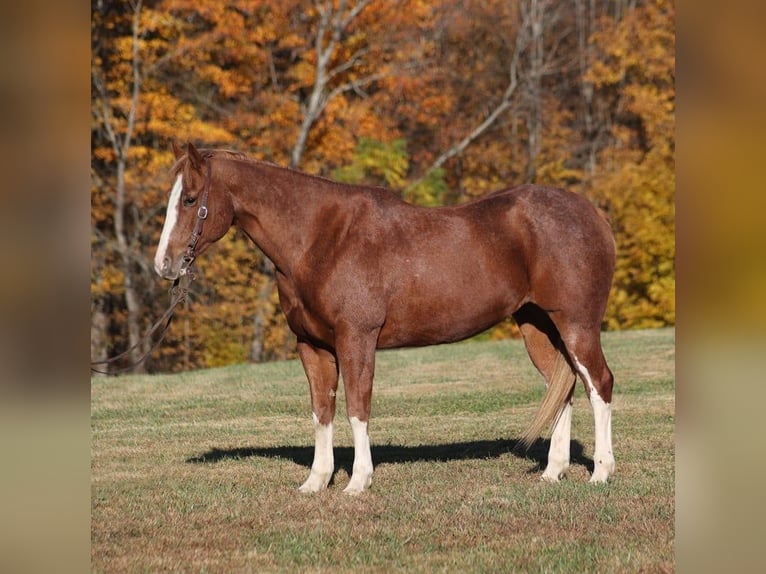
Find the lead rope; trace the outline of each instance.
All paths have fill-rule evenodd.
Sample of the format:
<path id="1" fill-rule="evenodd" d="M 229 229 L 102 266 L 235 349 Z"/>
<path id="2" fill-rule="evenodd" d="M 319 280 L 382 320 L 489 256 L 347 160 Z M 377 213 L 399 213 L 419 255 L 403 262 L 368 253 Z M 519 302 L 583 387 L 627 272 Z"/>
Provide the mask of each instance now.
<path id="1" fill-rule="evenodd" d="M 186 273 L 175 280 L 170 292 L 171 296 L 170 306 L 165 312 L 144 334 L 138 342 L 119 354 L 107 359 L 90 363 L 92 372 L 107 375 L 127 372 L 144 362 L 152 352 L 157 348 L 164 338 L 168 330 L 174 316 L 175 309 L 186 300 L 190 284 L 195 279 L 188 267 Z M 147 340 L 151 341 L 156 332 L 159 332 L 159 337 L 153 342 L 148 350 L 137 360 L 126 366 L 107 370 L 96 368 L 97 365 L 108 365 L 118 362 L 131 354 L 132 351 L 142 345 Z"/>
<path id="2" fill-rule="evenodd" d="M 127 372 L 144 362 L 163 340 L 171 324 L 176 307 L 186 301 L 189 288 L 194 279 L 194 275 L 191 269 L 191 265 L 196 257 L 195 249 L 202 232 L 203 225 L 208 215 L 207 205 L 209 196 L 211 181 L 211 170 L 210 159 L 206 158 L 207 174 L 202 197 L 198 211 L 195 226 L 187 246 L 179 276 L 174 282 L 170 290 L 171 298 L 170 306 L 160 318 L 150 327 L 139 341 L 118 355 L 104 360 L 92 362 L 90 368 L 92 372 L 106 375 Z M 159 337 L 138 360 L 124 367 L 110 370 L 103 370 L 93 367 L 97 365 L 108 365 L 117 362 L 130 355 L 132 351 L 142 345 L 145 341 L 150 340 L 156 331 L 159 331 Z"/>

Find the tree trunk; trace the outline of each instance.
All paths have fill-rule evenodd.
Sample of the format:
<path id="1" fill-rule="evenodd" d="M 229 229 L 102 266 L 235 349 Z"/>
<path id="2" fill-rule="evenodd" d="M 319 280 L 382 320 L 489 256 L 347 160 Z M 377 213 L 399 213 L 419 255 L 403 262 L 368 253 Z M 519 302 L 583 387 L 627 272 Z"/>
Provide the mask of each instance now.
<path id="1" fill-rule="evenodd" d="M 117 249 L 122 265 L 125 303 L 127 310 L 128 344 L 131 348 L 130 357 L 132 362 L 137 363 L 143 353 L 140 344 L 141 335 L 140 314 L 141 310 L 140 301 L 136 288 L 133 254 L 137 247 L 134 243 L 129 242 L 125 222 L 127 204 L 125 175 L 129 151 L 131 147 L 141 87 L 141 81 L 139 40 L 141 35 L 140 20 L 142 1 L 130 4 L 133 9 L 132 28 L 132 62 L 133 82 L 130 105 L 123 135 L 115 127 L 111 109 L 112 105 L 107 89 L 96 70 L 92 69 L 92 75 L 100 97 L 100 113 L 106 134 L 112 145 L 117 159 L 116 174 L 116 189 L 114 197 L 114 219 L 113 228 L 117 245 Z M 146 372 L 142 362 L 134 368 L 136 372 Z"/>
<path id="2" fill-rule="evenodd" d="M 528 130 L 528 159 L 526 171 L 526 181 L 535 182 L 541 145 L 542 131 L 542 80 L 544 60 L 544 7 L 540 0 L 530 0 L 527 7 L 529 24 L 530 38 L 529 69 L 527 89 L 527 110 L 526 121 Z"/>
<path id="3" fill-rule="evenodd" d="M 371 0 L 361 0 L 355 7 L 346 10 L 346 0 L 341 0 L 336 10 L 331 1 L 316 0 L 315 4 L 320 16 L 317 26 L 317 33 L 314 41 L 316 54 L 315 78 L 308 101 L 301 108 L 303 117 L 296 142 L 291 153 L 290 167 L 299 168 L 307 143 L 310 131 L 322 114 L 329 101 L 341 93 L 357 88 L 379 77 L 378 74 L 342 85 L 331 91 L 328 90 L 330 79 L 342 71 L 351 70 L 356 64 L 359 56 L 356 52 L 335 68 L 330 70 L 330 65 L 337 48 L 349 26 L 365 8 Z"/>
<path id="4" fill-rule="evenodd" d="M 589 180 L 595 175 L 596 164 L 597 140 L 592 108 L 593 104 L 594 87 L 592 83 L 585 80 L 586 74 L 592 62 L 592 46 L 588 43 L 588 39 L 595 27 L 595 0 L 590 0 L 576 0 L 576 14 L 578 41 L 578 59 L 580 79 L 580 91 L 582 99 L 584 131 L 587 158 L 585 162 L 585 172 Z M 588 5 L 586 10 L 586 1 Z"/>
<path id="5" fill-rule="evenodd" d="M 99 300 L 91 301 L 91 362 L 97 362 L 105 360 L 108 354 L 107 339 L 108 318 L 103 308 L 103 302 Z M 103 373 L 93 372 L 93 376 L 99 376 Z"/>
<path id="6" fill-rule="evenodd" d="M 268 302 L 274 286 L 274 266 L 264 255 L 261 267 L 261 272 L 264 278 L 264 282 L 259 289 L 255 313 L 253 321 L 253 337 L 250 352 L 250 361 L 254 363 L 259 363 L 264 361 L 266 354 L 265 344 L 266 328 L 268 316 L 272 311 Z"/>
<path id="7" fill-rule="evenodd" d="M 131 251 L 134 247 L 128 243 L 124 219 L 126 207 L 125 171 L 126 158 L 121 156 L 118 160 L 114 224 L 114 230 L 122 263 L 123 279 L 125 294 L 125 302 L 127 310 L 128 343 L 131 348 L 130 358 L 133 363 L 138 363 L 143 353 L 140 344 L 141 335 L 140 316 L 140 301 L 135 288 L 134 270 L 132 262 Z M 145 373 L 144 363 L 135 367 L 134 372 Z"/>

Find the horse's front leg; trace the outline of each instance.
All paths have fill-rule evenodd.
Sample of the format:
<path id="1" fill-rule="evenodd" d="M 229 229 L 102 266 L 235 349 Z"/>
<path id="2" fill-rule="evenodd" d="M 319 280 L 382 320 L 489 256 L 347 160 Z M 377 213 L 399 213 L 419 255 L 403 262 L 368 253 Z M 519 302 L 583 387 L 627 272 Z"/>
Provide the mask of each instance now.
<path id="1" fill-rule="evenodd" d="M 341 373 L 343 378 L 347 405 L 347 414 L 352 428 L 354 447 L 354 461 L 351 479 L 344 492 L 350 494 L 359 494 L 371 485 L 373 470 L 370 442 L 368 432 L 375 361 L 375 350 L 379 331 L 367 331 L 351 328 L 344 328 L 338 331 L 337 350 Z"/>
<path id="2" fill-rule="evenodd" d="M 310 475 L 298 490 L 302 492 L 317 492 L 326 488 L 334 472 L 333 441 L 333 421 L 335 413 L 336 394 L 338 383 L 338 368 L 335 356 L 328 351 L 316 347 L 304 341 L 298 341 L 298 350 L 310 387 L 315 433 L 315 450 Z"/>

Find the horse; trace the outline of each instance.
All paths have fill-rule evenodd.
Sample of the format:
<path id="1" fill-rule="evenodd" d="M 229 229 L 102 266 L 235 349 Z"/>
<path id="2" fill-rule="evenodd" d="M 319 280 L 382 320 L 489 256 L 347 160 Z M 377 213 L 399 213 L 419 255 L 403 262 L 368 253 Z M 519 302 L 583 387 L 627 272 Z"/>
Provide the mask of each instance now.
<path id="1" fill-rule="evenodd" d="M 373 466 L 368 432 L 376 349 L 426 346 L 465 340 L 510 317 L 516 321 L 531 360 L 548 386 L 536 416 L 518 443 L 528 448 L 552 422 L 548 461 L 541 478 L 552 483 L 564 477 L 569 469 L 572 403 L 577 376 L 582 380 L 592 408 L 595 426 L 594 468 L 589 483 L 604 483 L 615 471 L 611 430 L 612 374 L 601 347 L 601 329 L 615 265 L 615 241 L 606 215 L 583 196 L 559 188 L 527 184 L 500 190 L 459 206 L 423 207 L 407 203 L 392 191 L 380 187 L 349 185 L 260 161 L 230 150 L 198 149 L 189 142 L 184 150 L 173 144 L 176 161 L 170 173 L 173 183 L 154 263 L 157 274 L 171 281 L 188 272 L 192 261 L 235 225 L 274 263 L 280 306 L 297 340 L 297 351 L 309 383 L 315 444 L 312 466 L 300 492 L 318 492 L 326 488 L 334 473 L 333 426 L 339 377 L 344 381 L 347 416 L 352 430 L 354 450 L 352 474 L 344 492 L 357 495 L 372 486 Z"/>

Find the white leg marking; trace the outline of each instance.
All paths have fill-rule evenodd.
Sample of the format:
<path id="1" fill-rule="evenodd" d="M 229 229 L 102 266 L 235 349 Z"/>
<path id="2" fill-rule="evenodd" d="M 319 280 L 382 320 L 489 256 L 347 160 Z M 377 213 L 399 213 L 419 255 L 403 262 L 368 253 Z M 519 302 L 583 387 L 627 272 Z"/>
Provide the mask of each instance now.
<path id="1" fill-rule="evenodd" d="M 373 470 L 369 437 L 368 434 L 368 423 L 360 421 L 356 416 L 349 419 L 352 429 L 354 444 L 354 460 L 352 476 L 348 486 L 344 490 L 345 493 L 352 494 L 358 494 L 362 492 L 371 485 Z"/>
<path id="2" fill-rule="evenodd" d="M 163 266 L 163 262 L 167 251 L 169 240 L 178 218 L 179 206 L 183 188 L 182 181 L 182 174 L 179 173 L 172 189 L 168 204 L 164 223 L 154 261 L 155 271 L 160 274 Z"/>
<path id="3" fill-rule="evenodd" d="M 611 426 L 611 404 L 605 403 L 599 394 L 594 390 L 590 396 L 590 401 L 594 412 L 595 432 L 594 471 L 590 480 L 591 483 L 604 483 L 615 470 L 615 462 L 612 449 Z"/>
<path id="4" fill-rule="evenodd" d="M 333 446 L 333 425 L 331 421 L 327 426 L 320 423 L 315 413 L 312 413 L 315 427 L 315 449 L 314 458 L 309 476 L 305 482 L 300 486 L 299 490 L 306 493 L 319 491 L 326 488 L 332 476 L 334 469 Z"/>
<path id="5" fill-rule="evenodd" d="M 605 483 L 610 475 L 614 473 L 615 463 L 612 447 L 611 424 L 611 404 L 606 403 L 598 393 L 595 388 L 588 370 L 575 358 L 574 361 L 578 370 L 585 381 L 589 392 L 589 397 L 594 414 L 595 432 L 594 467 L 594 471 L 590 479 L 590 483 Z"/>
<path id="6" fill-rule="evenodd" d="M 566 475 L 570 464 L 570 450 L 571 430 L 572 404 L 568 401 L 564 408 L 556 421 L 555 421 L 552 433 L 547 466 L 541 478 L 547 482 L 557 482 Z"/>
<path id="7" fill-rule="evenodd" d="M 593 384 L 592 379 L 589 372 L 585 366 L 575 357 L 574 358 L 575 365 L 579 373 L 584 380 L 589 394 L 590 395 L 595 392 L 595 388 Z"/>

